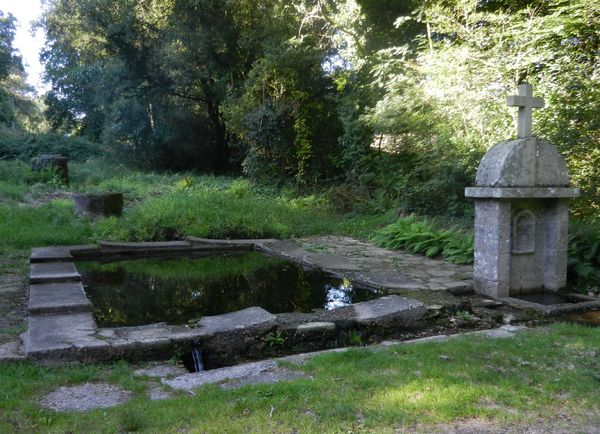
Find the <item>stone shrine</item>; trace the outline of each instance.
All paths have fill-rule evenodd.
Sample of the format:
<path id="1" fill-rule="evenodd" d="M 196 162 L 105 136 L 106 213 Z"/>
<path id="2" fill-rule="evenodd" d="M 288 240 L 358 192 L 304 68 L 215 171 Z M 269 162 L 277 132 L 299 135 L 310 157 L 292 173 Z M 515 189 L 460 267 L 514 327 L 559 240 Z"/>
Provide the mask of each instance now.
<path id="1" fill-rule="evenodd" d="M 546 291 L 558 291 L 566 286 L 568 234 L 568 198 L 579 196 L 579 188 L 569 188 L 569 179 L 566 164 L 562 156 L 550 142 L 532 136 L 532 108 L 543 108 L 544 102 L 541 98 L 533 97 L 530 84 L 521 84 L 519 88 L 519 95 L 507 97 L 508 106 L 519 106 L 518 129 L 518 138 L 497 144 L 486 153 L 479 165 L 476 177 L 476 187 L 465 188 L 465 196 L 475 199 L 475 238 L 474 281 L 476 293 L 498 298 L 502 298 L 526 293 Z"/>

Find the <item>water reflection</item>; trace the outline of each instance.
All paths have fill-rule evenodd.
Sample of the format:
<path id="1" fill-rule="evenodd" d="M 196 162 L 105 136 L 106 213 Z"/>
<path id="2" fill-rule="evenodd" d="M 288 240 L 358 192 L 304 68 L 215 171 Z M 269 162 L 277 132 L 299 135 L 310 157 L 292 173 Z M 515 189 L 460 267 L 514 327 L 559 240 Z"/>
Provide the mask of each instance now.
<path id="1" fill-rule="evenodd" d="M 234 311 L 253 306 L 260 306 L 272 313 L 295 312 L 310 312 L 316 309 L 333 309 L 353 303 L 372 299 L 378 295 L 367 289 L 355 287 L 348 279 L 338 279 L 320 271 L 304 269 L 298 265 L 252 252 L 243 254 L 195 259 L 191 258 L 164 258 L 124 261 L 105 264 L 94 262 L 77 263 L 77 267 L 81 274 L 86 291 L 94 307 L 95 316 L 99 326 L 139 325 L 160 322 L 183 324 L 207 315 L 215 315 Z"/>
<path id="2" fill-rule="evenodd" d="M 324 309 L 329 310 L 345 306 L 352 304 L 353 299 L 354 291 L 352 284 L 349 279 L 342 279 L 340 286 L 326 285 L 326 302 L 323 307 Z"/>

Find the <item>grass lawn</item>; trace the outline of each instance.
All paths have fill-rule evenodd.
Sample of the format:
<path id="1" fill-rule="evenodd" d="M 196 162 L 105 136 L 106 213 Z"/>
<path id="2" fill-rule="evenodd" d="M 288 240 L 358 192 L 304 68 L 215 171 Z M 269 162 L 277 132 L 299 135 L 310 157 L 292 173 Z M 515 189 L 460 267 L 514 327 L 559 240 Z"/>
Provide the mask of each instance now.
<path id="1" fill-rule="evenodd" d="M 125 363 L 54 368 L 42 367 L 27 363 L 0 365 L 0 432 L 83 432 L 218 433 L 257 432 L 342 433 L 357 432 L 392 433 L 399 428 L 411 432 L 419 428 L 427 432 L 428 426 L 468 420 L 517 428 L 546 421 L 552 425 L 559 415 L 569 415 L 574 432 L 586 432 L 600 421 L 600 333 L 595 329 L 574 325 L 556 324 L 549 327 L 520 332 L 516 338 L 495 340 L 472 336 L 446 342 L 398 346 L 379 351 L 354 350 L 344 353 L 321 355 L 296 368 L 308 373 L 312 378 L 271 385 L 248 386 L 235 390 L 221 390 L 216 384 L 195 390 L 195 397 L 181 391 L 167 401 L 150 401 L 146 395 L 154 380 L 142 380 L 132 375 L 133 368 Z M 123 406 L 84 413 L 58 413 L 40 408 L 37 402 L 44 394 L 60 386 L 87 382 L 106 381 L 119 384 L 133 392 L 133 399 Z"/>

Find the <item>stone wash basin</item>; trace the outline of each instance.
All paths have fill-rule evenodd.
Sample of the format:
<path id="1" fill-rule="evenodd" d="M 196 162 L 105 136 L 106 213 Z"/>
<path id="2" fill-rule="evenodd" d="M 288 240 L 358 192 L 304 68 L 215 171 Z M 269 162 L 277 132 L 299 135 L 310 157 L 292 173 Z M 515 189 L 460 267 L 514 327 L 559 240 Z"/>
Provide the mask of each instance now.
<path id="1" fill-rule="evenodd" d="M 318 309 L 305 308 L 303 312 L 293 311 L 270 311 L 258 306 L 246 306 L 240 309 L 219 314 L 203 314 L 198 318 L 184 318 L 177 324 L 163 322 L 139 323 L 123 326 L 118 322 L 103 324 L 94 317 L 95 308 L 86 295 L 78 267 L 78 261 L 98 260 L 103 261 L 185 255 L 212 255 L 256 250 L 313 266 L 338 277 L 350 274 L 353 283 L 374 289 L 382 287 L 369 274 L 362 282 L 355 265 L 338 260 L 323 261 L 324 265 L 307 264 L 306 257 L 298 256 L 270 247 L 280 242 L 272 240 L 219 241 L 190 238 L 186 241 L 151 243 L 102 243 L 98 246 L 68 246 L 34 249 L 31 255 L 29 317 L 29 329 L 24 335 L 24 346 L 27 357 L 34 360 L 57 361 L 92 361 L 124 358 L 133 360 L 166 359 L 187 354 L 196 346 L 201 345 L 205 367 L 209 369 L 238 363 L 243 360 L 263 357 L 283 345 L 288 352 L 310 351 L 347 345 L 353 336 L 385 336 L 390 332 L 419 328 L 423 324 L 428 308 L 419 301 L 383 292 L 378 293 L 379 298 L 368 297 L 361 301 L 331 309 L 324 308 Z"/>

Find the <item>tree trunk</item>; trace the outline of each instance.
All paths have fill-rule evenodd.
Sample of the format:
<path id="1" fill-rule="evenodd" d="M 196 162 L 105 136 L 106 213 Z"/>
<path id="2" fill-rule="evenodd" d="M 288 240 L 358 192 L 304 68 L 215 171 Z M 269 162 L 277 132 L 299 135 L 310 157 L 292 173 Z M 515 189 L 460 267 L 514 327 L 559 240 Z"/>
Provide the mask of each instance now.
<path id="1" fill-rule="evenodd" d="M 229 159 L 230 153 L 228 144 L 226 127 L 220 112 L 220 107 L 219 102 L 209 98 L 206 104 L 207 111 L 213 134 L 212 138 L 215 144 L 214 153 L 214 169 L 218 172 L 223 172 L 229 167 Z"/>

